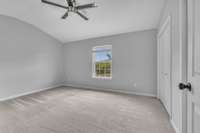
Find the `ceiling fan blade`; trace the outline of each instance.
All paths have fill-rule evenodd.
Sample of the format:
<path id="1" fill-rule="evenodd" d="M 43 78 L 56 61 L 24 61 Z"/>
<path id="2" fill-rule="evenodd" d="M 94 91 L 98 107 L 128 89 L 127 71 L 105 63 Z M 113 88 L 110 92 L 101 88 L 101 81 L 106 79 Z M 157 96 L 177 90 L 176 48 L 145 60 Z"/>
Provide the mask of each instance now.
<path id="1" fill-rule="evenodd" d="M 62 17 L 62 19 L 66 19 L 68 16 L 68 10 Z"/>
<path id="2" fill-rule="evenodd" d="M 75 8 L 79 10 L 85 9 L 97 7 L 95 3 L 89 3 L 91 4 L 80 5 Z"/>
<path id="3" fill-rule="evenodd" d="M 40 1 L 46 4 L 47 4 L 59 7 L 66 9 L 68 9 L 68 7 L 66 6 L 61 5 L 56 3 L 45 0 L 42 0 Z"/>
<path id="4" fill-rule="evenodd" d="M 88 18 L 84 15 L 78 11 L 76 13 L 85 20 L 89 20 L 89 18 Z"/>

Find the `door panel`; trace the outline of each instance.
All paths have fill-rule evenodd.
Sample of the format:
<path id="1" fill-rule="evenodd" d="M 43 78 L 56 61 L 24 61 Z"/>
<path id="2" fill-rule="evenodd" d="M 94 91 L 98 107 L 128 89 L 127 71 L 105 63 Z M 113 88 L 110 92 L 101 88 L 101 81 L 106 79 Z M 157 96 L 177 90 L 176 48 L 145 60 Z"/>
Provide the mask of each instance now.
<path id="1" fill-rule="evenodd" d="M 188 94 L 188 108 L 187 106 L 188 114 L 188 133 L 199 133 L 200 131 L 200 1 L 198 0 L 188 0 L 188 46 L 188 81 L 191 82 L 192 86 L 192 92 Z"/>
<path id="2" fill-rule="evenodd" d="M 159 85 L 160 92 L 159 90 L 160 99 L 165 107 L 170 116 L 171 114 L 171 27 L 170 16 L 166 21 L 161 30 L 161 31 L 158 36 L 159 44 L 159 73 L 160 71 L 159 78 Z"/>
<path id="3" fill-rule="evenodd" d="M 164 96 L 165 98 L 164 94 L 165 96 L 164 91 L 164 82 L 165 84 L 164 79 L 164 75 L 163 77 L 164 71 L 164 59 L 163 61 L 164 56 L 163 51 L 164 53 L 164 44 L 163 46 L 164 42 L 162 35 L 160 38 L 159 36 L 159 43 L 160 47 L 159 45 L 160 49 L 159 51 L 160 55 L 159 53 L 160 59 L 159 63 L 161 63 L 159 65 L 160 69 L 160 73 L 159 80 L 160 84 L 159 89 L 160 87 L 159 95 L 160 99 L 163 103 L 164 105 L 165 103 L 165 101 Z"/>
<path id="4" fill-rule="evenodd" d="M 164 34 L 163 32 L 164 42 L 165 42 L 164 45 L 164 52 L 163 50 L 164 56 L 164 89 L 165 99 L 166 105 L 165 105 L 167 110 L 170 115 L 171 112 L 171 76 L 170 78 L 171 74 L 170 75 L 171 71 L 171 58 L 170 60 L 171 55 L 170 51 L 172 50 L 170 50 L 171 46 L 170 48 L 171 43 L 170 34 L 170 24 L 168 24 L 166 28 Z"/>
<path id="5" fill-rule="evenodd" d="M 194 107 L 192 115 L 193 113 L 194 115 L 193 114 L 194 123 L 194 133 L 199 133 L 200 129 L 200 106 L 196 105 L 192 106 Z"/>

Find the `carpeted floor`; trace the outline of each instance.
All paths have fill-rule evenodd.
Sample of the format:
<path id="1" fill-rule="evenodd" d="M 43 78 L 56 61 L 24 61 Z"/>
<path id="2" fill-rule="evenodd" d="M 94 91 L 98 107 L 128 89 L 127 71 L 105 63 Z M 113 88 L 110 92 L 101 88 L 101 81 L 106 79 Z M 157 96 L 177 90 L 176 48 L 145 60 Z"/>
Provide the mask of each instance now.
<path id="1" fill-rule="evenodd" d="M 0 133 L 174 133 L 173 129 L 169 122 L 167 114 L 160 102 L 154 98 L 139 96 L 128 95 L 115 93 L 101 92 L 88 90 L 84 90 L 67 87 L 62 87 L 30 95 L 15 99 L 0 103 Z"/>

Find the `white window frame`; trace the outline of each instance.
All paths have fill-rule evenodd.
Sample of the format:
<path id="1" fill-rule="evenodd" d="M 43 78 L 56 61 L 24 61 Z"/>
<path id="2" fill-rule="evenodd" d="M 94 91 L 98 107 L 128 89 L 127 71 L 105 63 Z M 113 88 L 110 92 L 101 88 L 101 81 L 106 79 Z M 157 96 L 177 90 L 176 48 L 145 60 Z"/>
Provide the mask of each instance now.
<path id="1" fill-rule="evenodd" d="M 105 45 L 101 46 L 97 46 L 93 47 L 92 52 L 92 78 L 97 79 L 102 79 L 111 80 L 112 78 L 112 59 L 111 62 L 110 70 L 111 68 L 110 73 L 110 77 L 108 77 L 96 76 L 96 62 L 95 57 L 96 59 L 95 53 L 96 49 L 103 48 L 103 49 L 107 49 L 111 50 L 111 57 L 112 55 L 112 45 Z"/>

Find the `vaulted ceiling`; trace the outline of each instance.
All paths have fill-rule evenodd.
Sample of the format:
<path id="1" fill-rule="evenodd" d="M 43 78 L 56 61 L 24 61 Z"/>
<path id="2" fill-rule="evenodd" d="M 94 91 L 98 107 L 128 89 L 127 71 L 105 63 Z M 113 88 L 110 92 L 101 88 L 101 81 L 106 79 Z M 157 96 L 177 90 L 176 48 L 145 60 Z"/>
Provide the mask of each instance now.
<path id="1" fill-rule="evenodd" d="M 49 34 L 53 37 L 65 43 L 67 42 L 80 40 L 102 36 L 112 35 L 116 34 L 157 28 L 158 23 L 166 0 L 95 0 L 99 8 L 97 8 L 87 10 L 87 16 L 89 16 L 90 20 L 86 21 L 79 17 L 78 15 L 71 13 L 67 19 L 65 20 L 60 19 L 63 14 L 66 13 L 64 9 L 51 6 L 41 3 L 41 0 L 0 0 L 0 14 L 9 16 L 14 17 L 21 20 L 31 24 L 37 27 L 43 31 Z M 93 2 L 94 0 L 77 0 L 77 2 L 81 4 Z M 64 0 L 48 0 L 62 4 L 66 4 Z"/>

